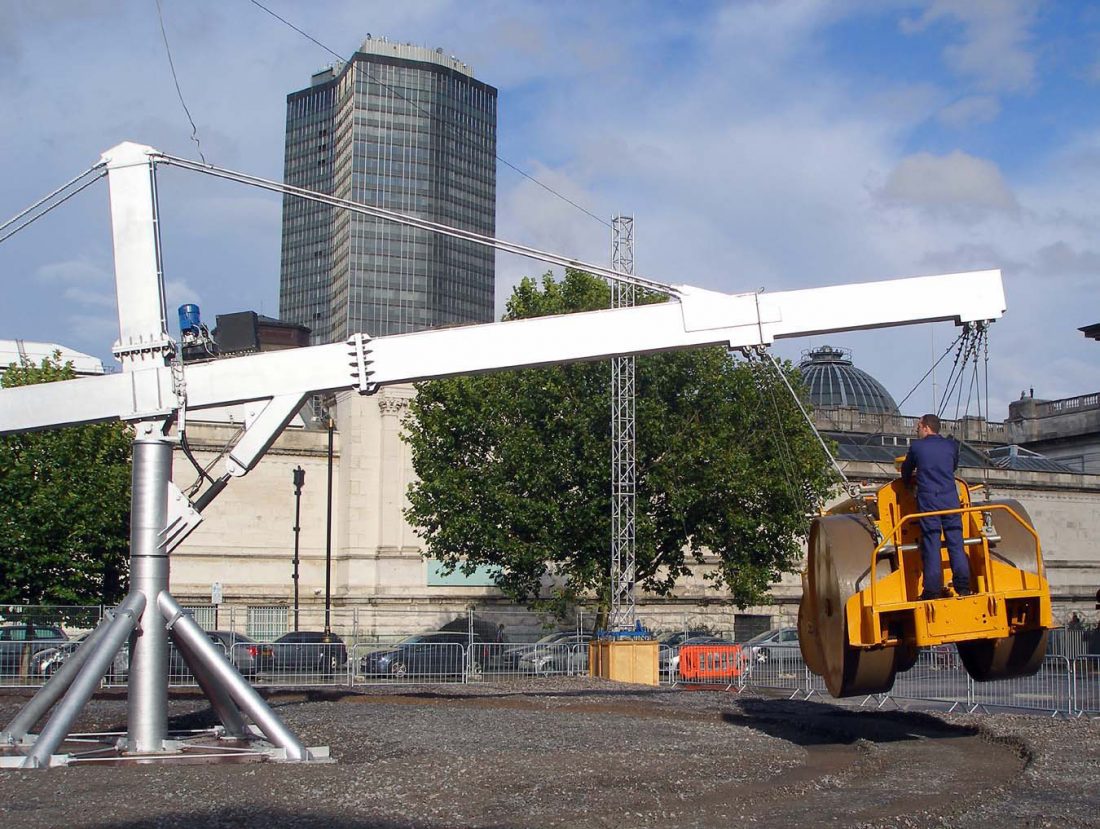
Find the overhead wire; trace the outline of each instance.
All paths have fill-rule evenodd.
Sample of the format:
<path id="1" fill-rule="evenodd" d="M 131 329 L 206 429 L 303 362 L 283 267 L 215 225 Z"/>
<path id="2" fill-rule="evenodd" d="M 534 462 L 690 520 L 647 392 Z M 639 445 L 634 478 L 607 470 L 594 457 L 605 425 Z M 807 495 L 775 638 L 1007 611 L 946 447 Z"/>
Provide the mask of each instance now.
<path id="1" fill-rule="evenodd" d="M 200 157 L 205 164 L 205 159 L 198 136 L 198 131 L 184 98 L 177 75 L 166 31 L 161 4 L 161 0 L 155 0 L 160 28 L 172 77 L 179 100 L 191 126 L 191 139 L 196 145 Z"/>
<path id="2" fill-rule="evenodd" d="M 744 348 L 740 350 L 746 361 L 752 378 L 753 389 L 759 401 L 760 410 L 766 410 L 769 404 L 774 416 L 771 420 L 772 429 L 768 430 L 782 474 L 782 481 L 786 492 L 792 502 L 800 506 L 808 506 L 805 493 L 798 484 L 799 477 L 797 464 L 782 427 L 782 418 L 772 384 L 764 377 L 765 368 L 763 360 L 754 348 Z M 803 512 L 809 512 L 808 508 Z"/>
<path id="3" fill-rule="evenodd" d="M 16 222 L 30 214 L 30 218 L 0 236 L 0 243 L 2 243 L 64 203 L 106 175 L 105 164 L 100 162 L 42 198 L 7 221 L 0 225 L 0 231 L 4 231 Z M 74 189 L 69 190 L 77 182 L 95 172 L 95 176 Z M 38 207 L 49 204 L 38 213 L 33 213 Z M 62 192 L 66 195 L 58 197 Z M 58 199 L 50 203 L 54 198 Z"/>
<path id="4" fill-rule="evenodd" d="M 495 159 L 515 172 L 608 228 L 611 228 L 611 224 L 574 201 L 523 170 L 498 154 L 494 152 Z M 311 35 L 257 0 L 249 0 L 252 4 L 289 27 L 340 61 L 345 63 L 345 58 Z M 386 89 L 396 97 L 404 101 L 423 115 L 434 121 L 447 124 L 435 115 L 407 97 L 399 90 L 381 80 L 367 70 L 360 70 L 373 82 Z"/>
<path id="5" fill-rule="evenodd" d="M 897 405 L 899 410 L 934 371 L 939 365 L 955 347 L 965 335 L 965 328 L 952 343 L 949 344 L 943 353 Z"/>
<path id="6" fill-rule="evenodd" d="M 956 401 L 956 420 L 961 404 L 962 380 L 972 357 L 976 358 L 977 352 L 981 341 L 984 337 L 984 327 L 980 328 L 968 324 L 957 341 L 959 345 L 949 378 L 937 409 L 937 414 L 942 416 L 954 394 Z"/>
<path id="7" fill-rule="evenodd" d="M 946 348 L 925 374 L 918 380 L 896 407 L 899 411 L 913 394 L 918 390 L 923 383 L 935 370 L 940 364 L 956 347 L 966 335 L 965 328 Z M 867 435 L 864 439 L 852 445 L 858 447 L 868 447 L 872 438 L 881 437 L 881 432 Z M 880 461 L 870 460 L 867 461 L 884 471 L 893 472 L 887 465 Z"/>

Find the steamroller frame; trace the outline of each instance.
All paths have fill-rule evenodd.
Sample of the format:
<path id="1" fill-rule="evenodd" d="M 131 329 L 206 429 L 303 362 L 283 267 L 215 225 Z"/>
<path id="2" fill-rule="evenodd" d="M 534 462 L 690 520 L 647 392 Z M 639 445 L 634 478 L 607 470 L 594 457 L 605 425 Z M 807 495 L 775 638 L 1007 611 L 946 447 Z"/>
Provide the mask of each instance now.
<path id="1" fill-rule="evenodd" d="M 849 598 L 845 608 L 851 646 L 864 647 L 909 645 L 924 647 L 982 639 L 1002 639 L 1025 631 L 1051 627 L 1052 617 L 1049 586 L 1044 576 L 1040 540 L 1033 526 L 1011 505 L 992 502 L 953 509 L 904 514 L 871 553 L 868 572 L 874 574 L 867 587 Z M 919 548 L 915 542 L 899 543 L 900 539 L 914 532 L 916 522 L 924 516 L 961 514 L 965 547 L 970 563 L 973 594 L 920 601 L 913 597 L 921 595 L 922 583 Z M 1001 511 L 1018 524 L 1034 542 L 1034 574 L 1007 562 L 996 554 L 996 544 L 1003 539 L 985 529 L 993 525 L 984 516 Z M 890 574 L 878 578 L 876 565 L 883 556 L 892 561 Z M 945 548 L 941 546 L 945 584 L 951 571 Z M 969 503 L 969 489 L 962 483 L 960 489 Z"/>

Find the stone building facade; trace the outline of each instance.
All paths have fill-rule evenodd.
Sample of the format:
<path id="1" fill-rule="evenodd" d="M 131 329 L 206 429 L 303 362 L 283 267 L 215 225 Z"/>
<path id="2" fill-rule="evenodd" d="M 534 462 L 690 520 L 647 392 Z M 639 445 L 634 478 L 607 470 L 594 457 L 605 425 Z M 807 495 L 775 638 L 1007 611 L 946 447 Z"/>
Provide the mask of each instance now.
<path id="1" fill-rule="evenodd" d="M 414 392 L 410 386 L 396 386 L 365 398 L 350 394 L 338 401 L 332 454 L 331 543 L 328 531 L 328 432 L 323 428 L 289 428 L 253 472 L 233 482 L 205 513 L 205 521 L 173 555 L 172 590 L 182 603 L 201 608 L 210 603 L 212 583 L 220 583 L 225 607 L 247 618 L 234 618 L 235 626 L 265 634 L 291 624 L 294 509 L 293 470 L 299 466 L 306 472 L 301 499 L 299 605 L 304 629 L 323 625 L 327 557 L 330 563 L 331 620 L 334 631 L 383 636 L 433 629 L 471 612 L 504 625 L 512 638 L 537 634 L 542 620 L 508 603 L 487 579 L 445 578 L 436 572 L 416 532 L 404 519 L 405 493 L 414 475 L 408 446 L 400 439 L 401 423 Z M 962 469 L 964 479 L 988 485 L 994 497 L 1018 498 L 1029 511 L 1042 537 L 1057 619 L 1076 611 L 1084 619 L 1094 619 L 1093 598 L 1100 583 L 1100 558 L 1091 540 L 1100 532 L 1100 476 L 1081 473 L 987 467 Z M 699 578 L 684 582 L 674 598 L 638 596 L 638 618 L 655 629 L 669 629 L 698 624 L 741 637 L 760 628 L 794 623 L 801 590 L 798 575 L 787 575 L 773 587 L 774 604 L 739 611 Z M 189 443 L 203 465 L 213 461 L 238 427 L 233 422 L 190 425 Z M 851 481 L 887 481 L 895 474 L 891 462 L 839 458 Z M 175 479 L 185 489 L 195 475 L 181 453 L 176 456 Z M 895 436 L 886 454 L 905 454 L 905 439 Z M 284 621 L 262 631 L 253 625 L 268 624 L 273 616 Z M 838 412 L 817 413 L 835 426 Z"/>

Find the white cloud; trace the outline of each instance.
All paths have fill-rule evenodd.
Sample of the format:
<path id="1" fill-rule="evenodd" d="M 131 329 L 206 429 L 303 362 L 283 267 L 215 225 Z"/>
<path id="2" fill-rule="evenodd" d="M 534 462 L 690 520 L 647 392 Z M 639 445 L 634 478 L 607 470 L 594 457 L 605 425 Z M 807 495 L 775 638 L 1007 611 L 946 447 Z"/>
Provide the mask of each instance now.
<path id="1" fill-rule="evenodd" d="M 1037 250 L 1034 268 L 1041 276 L 1062 275 L 1073 277 L 1083 277 L 1093 280 L 1095 284 L 1100 281 L 1100 252 L 1092 249 L 1078 249 L 1066 242 L 1060 240 Z"/>
<path id="2" fill-rule="evenodd" d="M 36 272 L 37 279 L 46 283 L 108 284 L 113 283 L 113 274 L 96 264 L 83 260 L 67 260 L 59 262 L 48 263 L 39 267 Z"/>
<path id="3" fill-rule="evenodd" d="M 1018 211 L 1017 201 L 996 164 L 957 150 L 945 156 L 937 156 L 925 151 L 903 158 L 893 170 L 877 195 L 885 202 L 925 208 L 934 211 L 947 211 L 958 217 L 975 219 L 990 211 Z"/>
<path id="4" fill-rule="evenodd" d="M 1036 0 L 934 0 L 917 19 L 902 20 L 902 32 L 913 34 L 926 31 L 935 24 L 945 20 L 962 26 L 961 41 L 946 46 L 943 51 L 944 60 L 953 71 L 976 82 L 979 88 L 989 91 L 1019 92 L 1032 90 L 1036 79 L 1036 61 L 1033 49 L 1031 28 L 1036 19 L 1039 7 Z"/>
<path id="5" fill-rule="evenodd" d="M 166 305 L 169 310 L 169 317 L 171 322 L 174 310 L 184 303 L 202 304 L 202 299 L 198 292 L 184 280 L 178 279 L 168 279 L 165 283 L 165 295 Z"/>
<path id="6" fill-rule="evenodd" d="M 112 309 L 116 308 L 116 297 L 112 291 L 98 291 L 80 287 L 68 287 L 63 292 L 64 299 L 80 304 Z"/>
<path id="7" fill-rule="evenodd" d="M 999 101 L 996 97 L 987 95 L 979 95 L 965 97 L 956 101 L 940 110 L 937 114 L 938 121 L 950 127 L 959 128 L 991 122 L 997 118 L 1001 111 L 1001 106 Z"/>

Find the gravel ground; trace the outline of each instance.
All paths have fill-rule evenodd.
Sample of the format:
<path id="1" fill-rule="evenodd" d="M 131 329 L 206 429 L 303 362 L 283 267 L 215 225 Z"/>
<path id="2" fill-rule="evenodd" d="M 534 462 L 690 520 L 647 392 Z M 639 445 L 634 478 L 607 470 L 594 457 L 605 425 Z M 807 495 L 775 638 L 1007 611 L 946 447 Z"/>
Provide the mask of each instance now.
<path id="1" fill-rule="evenodd" d="M 913 827 L 1100 827 L 1100 722 L 1019 715 L 972 715 L 856 710 L 822 702 L 795 702 L 757 695 L 651 689 L 583 678 L 500 685 L 440 686 L 272 694 L 268 700 L 307 745 L 329 745 L 336 764 L 147 765 L 66 767 L 43 771 L 0 770 L 0 820 L 5 827 L 292 827 L 338 829 L 459 827 L 644 826 L 698 827 L 831 825 L 869 829 Z M 88 704 L 79 728 L 113 730 L 125 726 L 125 699 L 99 698 Z M 196 728 L 214 724 L 205 701 L 186 696 L 170 701 L 171 728 Z M 0 719 L 7 722 L 25 698 L 0 695 Z"/>

